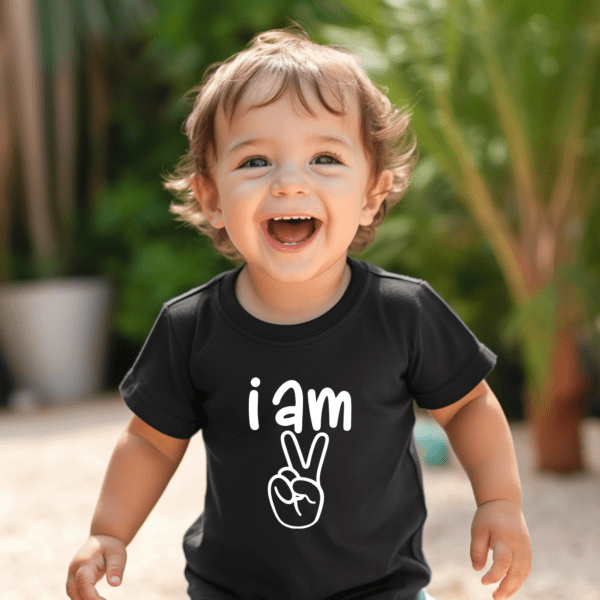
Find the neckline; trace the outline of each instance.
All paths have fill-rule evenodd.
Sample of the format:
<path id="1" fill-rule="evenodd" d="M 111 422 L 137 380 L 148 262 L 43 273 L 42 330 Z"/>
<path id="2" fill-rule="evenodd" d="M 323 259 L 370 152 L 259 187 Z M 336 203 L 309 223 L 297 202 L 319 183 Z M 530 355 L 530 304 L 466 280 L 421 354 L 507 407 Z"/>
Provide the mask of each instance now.
<path id="1" fill-rule="evenodd" d="M 249 313 L 240 305 L 235 293 L 235 283 L 243 265 L 227 273 L 222 280 L 219 292 L 220 303 L 228 317 L 239 327 L 246 332 L 263 339 L 275 341 L 300 341 L 328 331 L 334 326 L 345 319 L 357 305 L 364 289 L 367 278 L 367 270 L 361 262 L 348 256 L 347 260 L 352 272 L 349 284 L 342 296 L 335 305 L 322 315 L 312 320 L 296 324 L 275 324 L 260 320 Z"/>

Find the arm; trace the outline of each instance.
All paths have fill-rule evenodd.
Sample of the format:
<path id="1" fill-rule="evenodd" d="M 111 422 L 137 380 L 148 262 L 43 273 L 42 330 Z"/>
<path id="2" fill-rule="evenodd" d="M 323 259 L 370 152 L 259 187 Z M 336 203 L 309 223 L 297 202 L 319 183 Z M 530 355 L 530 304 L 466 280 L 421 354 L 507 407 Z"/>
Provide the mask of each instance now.
<path id="1" fill-rule="evenodd" d="M 493 550 L 493 564 L 490 570 L 482 579 L 483 584 L 495 583 L 504 578 L 493 598 L 501 600 L 514 594 L 521 586 L 531 569 L 531 547 L 526 525 L 521 510 L 521 486 L 511 432 L 500 404 L 487 383 L 483 381 L 465 397 L 448 407 L 430 411 L 435 420 L 443 427 L 457 456 L 470 480 L 478 508 L 474 518 L 472 530 L 471 556 L 474 568 L 481 570 L 485 565 L 489 548 Z"/>
<path id="2" fill-rule="evenodd" d="M 181 440 L 164 435 L 134 416 L 126 428 L 118 442 L 109 464 L 91 526 L 91 535 L 108 535 L 120 539 L 125 545 L 129 544 L 155 505 L 178 466 L 187 448 L 189 440 Z"/>
<path id="3" fill-rule="evenodd" d="M 487 383 L 483 381 L 466 396 L 457 402 L 445 408 L 430 411 L 431 415 L 445 430 L 453 449 L 471 482 L 477 506 L 492 500 L 509 500 L 521 504 L 521 488 L 516 458 L 510 429 L 501 406 Z"/>
<path id="4" fill-rule="evenodd" d="M 121 580 L 126 557 L 125 548 L 133 538 L 160 497 L 178 466 L 187 448 L 189 440 L 181 440 L 164 435 L 134 416 L 130 421 L 115 448 L 108 467 L 92 522 L 89 539 L 72 561 L 67 582 L 67 593 L 72 600 L 96 600 L 100 599 L 93 585 L 106 573 L 110 585 L 118 585 Z"/>

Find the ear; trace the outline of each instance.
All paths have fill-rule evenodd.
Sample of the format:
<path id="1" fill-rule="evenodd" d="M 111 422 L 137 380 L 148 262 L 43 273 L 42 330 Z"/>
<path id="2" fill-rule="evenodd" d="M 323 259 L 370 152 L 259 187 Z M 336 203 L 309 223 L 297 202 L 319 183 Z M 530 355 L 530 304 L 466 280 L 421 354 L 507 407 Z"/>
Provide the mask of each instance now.
<path id="1" fill-rule="evenodd" d="M 394 177 L 393 172 L 389 170 L 384 170 L 380 175 L 375 185 L 371 187 L 369 192 L 365 199 L 362 209 L 359 224 L 363 226 L 370 226 L 380 207 L 390 191 Z"/>
<path id="2" fill-rule="evenodd" d="M 211 188 L 203 178 L 199 175 L 195 175 L 191 181 L 191 187 L 195 197 L 200 205 L 207 220 L 213 227 L 219 229 L 225 226 L 217 192 Z"/>

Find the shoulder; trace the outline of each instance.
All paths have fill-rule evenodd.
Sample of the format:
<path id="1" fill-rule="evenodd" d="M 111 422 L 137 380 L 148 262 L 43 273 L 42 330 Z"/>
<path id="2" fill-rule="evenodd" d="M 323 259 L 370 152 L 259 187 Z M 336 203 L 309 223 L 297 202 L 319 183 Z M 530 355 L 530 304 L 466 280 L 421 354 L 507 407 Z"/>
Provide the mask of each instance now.
<path id="1" fill-rule="evenodd" d="M 461 320 L 448 303 L 435 290 L 427 281 L 403 275 L 391 273 L 369 263 L 363 263 L 371 274 L 372 282 L 372 295 L 378 298 L 383 309 L 387 308 L 395 315 L 399 310 L 404 321 L 412 319 L 419 321 L 425 320 L 438 322 L 443 321 L 457 322 Z"/>
<path id="2" fill-rule="evenodd" d="M 214 299 L 218 297 L 220 287 L 224 278 L 232 275 L 235 271 L 227 271 L 217 275 L 207 282 L 199 286 L 189 290 L 167 301 L 163 305 L 163 312 L 170 318 L 179 321 L 184 321 L 188 318 L 197 318 L 200 312 L 209 307 Z"/>
<path id="3" fill-rule="evenodd" d="M 173 334 L 182 348 L 191 348 L 200 333 L 204 336 L 219 322 L 219 300 L 220 290 L 225 278 L 235 276 L 235 269 L 221 273 L 202 285 L 189 290 L 165 302 L 162 307 L 157 322 L 161 323 L 164 329 Z"/>
<path id="4" fill-rule="evenodd" d="M 418 309 L 420 304 L 420 299 L 423 294 L 427 294 L 431 289 L 428 283 L 424 280 L 400 274 L 389 272 L 374 264 L 362 261 L 358 261 L 368 272 L 370 292 L 372 296 L 385 304 L 390 304 L 408 306 L 412 306 Z"/>

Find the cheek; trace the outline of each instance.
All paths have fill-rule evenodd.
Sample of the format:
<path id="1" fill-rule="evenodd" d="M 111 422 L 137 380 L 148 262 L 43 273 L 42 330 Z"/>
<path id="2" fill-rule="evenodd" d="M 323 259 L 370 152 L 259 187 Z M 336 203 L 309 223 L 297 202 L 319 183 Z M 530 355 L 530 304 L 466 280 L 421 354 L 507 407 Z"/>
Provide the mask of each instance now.
<path id="1" fill-rule="evenodd" d="M 222 204 L 225 208 L 225 211 L 232 214 L 249 213 L 256 208 L 256 202 L 253 202 L 253 199 L 258 198 L 261 187 L 253 180 L 245 180 L 247 181 L 232 182 L 222 190 Z"/>
<path id="2" fill-rule="evenodd" d="M 264 189 L 265 185 L 265 182 L 263 178 L 245 178 L 239 177 L 237 178 L 232 178 L 227 185 L 229 193 L 232 197 L 247 196 L 251 196 L 260 190 Z"/>
<path id="3" fill-rule="evenodd" d="M 353 173 L 338 177 L 322 177 L 316 182 L 320 189 L 343 200 L 347 203 L 358 198 L 363 196 L 366 188 L 365 182 L 359 173 Z"/>
<path id="4" fill-rule="evenodd" d="M 242 248 L 239 246 L 246 247 L 250 244 L 253 245 L 254 227 L 257 211 L 258 202 L 253 202 L 253 197 L 260 197 L 253 193 L 252 188 L 246 181 L 244 184 L 235 187 L 230 187 L 227 191 L 227 195 L 222 204 L 225 228 L 231 240 L 241 253 Z"/>
<path id="5" fill-rule="evenodd" d="M 331 187 L 329 191 L 329 205 L 333 213 L 335 213 L 336 219 L 347 226 L 351 226 L 352 222 L 360 217 L 365 200 L 365 196 L 360 187 L 360 181 L 347 181 L 342 184 Z"/>
<path id="6" fill-rule="evenodd" d="M 264 185 L 258 184 L 254 181 L 246 181 L 231 188 L 228 198 L 228 203 L 232 212 L 239 214 L 244 214 L 248 218 L 253 218 L 255 213 L 259 207 L 264 195 Z"/>

